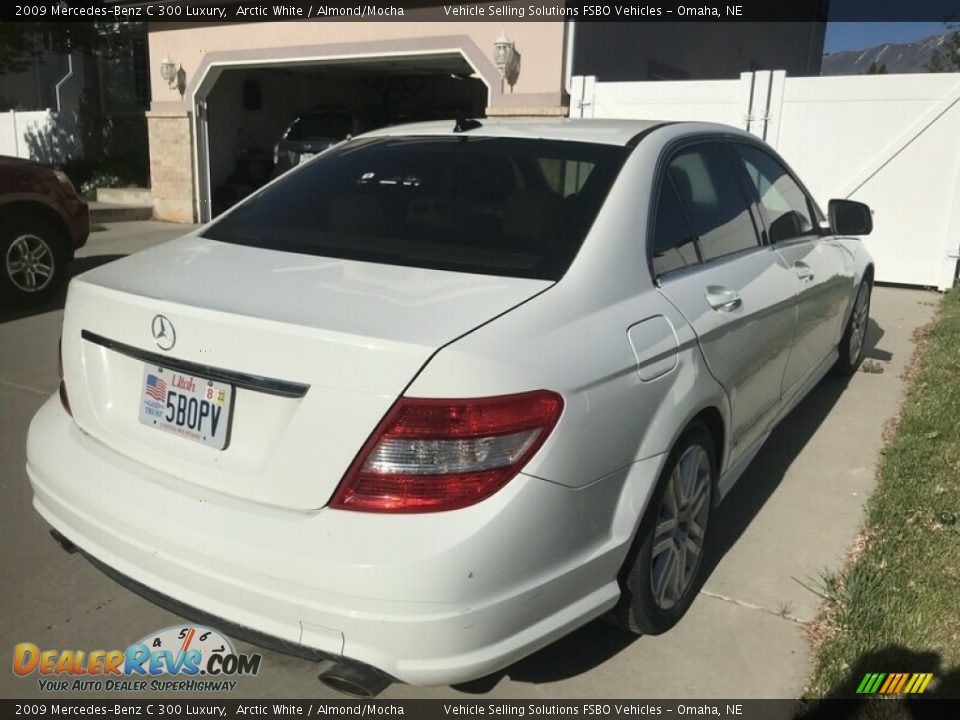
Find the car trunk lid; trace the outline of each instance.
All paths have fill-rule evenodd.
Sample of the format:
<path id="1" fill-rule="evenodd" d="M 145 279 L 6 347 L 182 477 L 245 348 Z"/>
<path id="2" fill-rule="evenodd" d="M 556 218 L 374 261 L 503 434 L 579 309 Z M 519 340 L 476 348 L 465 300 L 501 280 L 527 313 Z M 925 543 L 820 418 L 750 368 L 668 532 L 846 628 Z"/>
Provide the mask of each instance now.
<path id="1" fill-rule="evenodd" d="M 318 257 L 226 244 L 193 235 L 90 271 L 72 282 L 64 318 L 63 352 L 65 377 L 76 422 L 85 431 L 116 450 L 179 480 L 255 501 L 292 508 L 317 508 L 325 505 L 357 452 L 384 414 L 437 349 L 550 287 L 550 281 L 497 277 Z M 142 419 L 151 375 L 165 378 L 169 390 L 194 380 L 229 389 L 222 419 L 229 420 L 229 438 L 223 449 L 158 429 Z M 168 330 L 159 342 L 155 336 L 158 323 Z"/>

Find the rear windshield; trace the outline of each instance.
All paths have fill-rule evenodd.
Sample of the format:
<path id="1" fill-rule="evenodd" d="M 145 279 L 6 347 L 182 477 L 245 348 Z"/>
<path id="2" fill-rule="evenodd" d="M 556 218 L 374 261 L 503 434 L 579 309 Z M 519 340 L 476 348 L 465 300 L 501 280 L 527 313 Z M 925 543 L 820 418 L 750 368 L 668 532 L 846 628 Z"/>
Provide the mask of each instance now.
<path id="1" fill-rule="evenodd" d="M 324 138 L 343 139 L 351 132 L 351 120 L 349 116 L 340 114 L 316 114 L 312 113 L 301 116 L 293 122 L 285 136 L 286 141 L 301 141 Z"/>
<path id="2" fill-rule="evenodd" d="M 627 148 L 587 143 L 475 137 L 363 138 L 343 144 L 258 193 L 205 231 L 204 237 L 231 243 L 336 258 L 485 274 L 554 280 L 561 278 L 575 256 L 628 152 Z"/>

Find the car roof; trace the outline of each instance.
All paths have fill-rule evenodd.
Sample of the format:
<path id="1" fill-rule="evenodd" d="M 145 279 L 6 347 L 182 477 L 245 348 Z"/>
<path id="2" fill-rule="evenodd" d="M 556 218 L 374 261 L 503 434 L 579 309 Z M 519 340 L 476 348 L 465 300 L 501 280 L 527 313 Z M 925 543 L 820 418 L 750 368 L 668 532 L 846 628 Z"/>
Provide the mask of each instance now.
<path id="1" fill-rule="evenodd" d="M 549 118 L 496 118 L 467 121 L 479 123 L 477 127 L 458 133 L 454 131 L 456 120 L 451 120 L 423 122 L 387 127 L 364 133 L 363 137 L 386 136 L 472 136 L 518 138 L 586 142 L 624 146 L 629 145 L 636 136 L 658 126 L 667 124 L 662 120 Z M 695 123 L 698 130 L 711 130 L 717 132 L 738 132 L 735 128 L 717 124 Z"/>

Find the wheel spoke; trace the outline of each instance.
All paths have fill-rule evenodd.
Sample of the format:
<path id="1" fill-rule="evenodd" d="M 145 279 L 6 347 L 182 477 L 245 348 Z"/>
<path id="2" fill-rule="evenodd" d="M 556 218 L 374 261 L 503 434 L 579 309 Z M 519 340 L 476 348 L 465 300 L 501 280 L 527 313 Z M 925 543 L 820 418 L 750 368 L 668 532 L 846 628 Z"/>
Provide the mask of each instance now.
<path id="1" fill-rule="evenodd" d="M 682 595 L 681 579 L 684 571 L 680 556 L 679 551 L 675 550 L 673 557 L 673 561 L 670 586 L 671 584 L 672 593 L 669 598 L 671 607 L 679 600 Z"/>
<path id="2" fill-rule="evenodd" d="M 688 579 L 687 558 L 687 551 L 686 542 L 681 542 L 678 547 L 677 580 L 677 590 L 675 599 L 679 600 L 686 588 Z"/>
<path id="3" fill-rule="evenodd" d="M 687 471 L 685 466 L 684 457 L 679 460 L 671 485 L 671 489 L 678 514 L 684 508 L 686 501 L 684 490 L 685 475 Z"/>
<path id="4" fill-rule="evenodd" d="M 694 519 L 690 519 L 687 524 L 687 531 L 689 536 L 694 537 L 698 539 L 702 539 L 704 535 L 703 530 L 699 523 Z"/>
<path id="5" fill-rule="evenodd" d="M 651 552 L 651 559 L 657 558 L 666 551 L 672 549 L 673 545 L 672 537 L 669 536 L 656 542 Z"/>
<path id="6" fill-rule="evenodd" d="M 690 506 L 690 514 L 691 518 L 697 517 L 702 509 L 708 497 L 708 487 L 707 482 L 702 481 L 696 492 L 695 497 Z"/>
<path id="7" fill-rule="evenodd" d="M 677 519 L 674 517 L 661 519 L 656 528 L 654 536 L 658 538 L 664 535 L 668 535 L 677 527 L 678 523 Z"/>
<path id="8" fill-rule="evenodd" d="M 659 568 L 655 569 L 655 575 L 653 579 L 653 585 L 654 595 L 657 600 L 658 604 L 662 607 L 664 603 L 666 594 L 675 562 L 675 550 L 671 542 L 670 549 L 659 563 Z"/>
<path id="9" fill-rule="evenodd" d="M 680 476 L 679 464 L 674 470 L 669 481 L 669 485 L 665 494 L 663 507 L 661 511 L 662 514 L 664 510 L 669 517 L 678 518 L 680 507 L 678 500 L 676 486 L 679 484 Z"/>

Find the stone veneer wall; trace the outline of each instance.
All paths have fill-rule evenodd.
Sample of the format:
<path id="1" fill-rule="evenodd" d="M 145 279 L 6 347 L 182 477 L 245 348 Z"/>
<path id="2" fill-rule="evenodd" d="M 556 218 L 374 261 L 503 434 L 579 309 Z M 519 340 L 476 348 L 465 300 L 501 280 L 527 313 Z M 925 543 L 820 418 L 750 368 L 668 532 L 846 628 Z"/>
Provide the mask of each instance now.
<path id="1" fill-rule="evenodd" d="M 148 132 L 150 149 L 150 173 L 155 219 L 186 223 L 192 223 L 197 221 L 194 205 L 194 168 L 192 150 L 193 135 L 191 113 L 180 111 L 167 112 L 161 111 L 152 111 L 147 113 Z"/>

